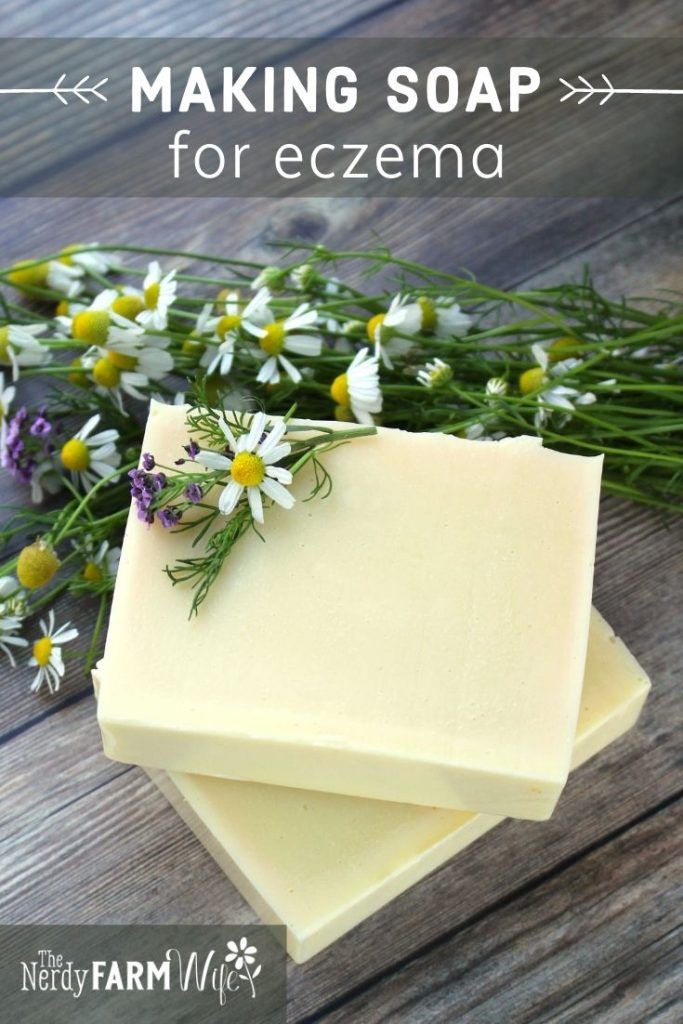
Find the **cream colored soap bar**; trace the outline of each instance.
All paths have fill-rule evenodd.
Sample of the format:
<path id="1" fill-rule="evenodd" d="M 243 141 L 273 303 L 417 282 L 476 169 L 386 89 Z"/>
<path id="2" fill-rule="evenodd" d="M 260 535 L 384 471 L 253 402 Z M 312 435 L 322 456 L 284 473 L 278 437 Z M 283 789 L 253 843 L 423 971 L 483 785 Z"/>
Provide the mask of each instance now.
<path id="1" fill-rule="evenodd" d="M 190 552 L 191 536 L 147 527 L 132 514 L 127 526 L 101 674 L 106 683 L 98 711 L 106 754 L 114 759 L 168 769 L 367 797 L 538 819 L 548 818 L 566 781 L 578 711 L 587 644 L 601 461 L 544 450 L 538 439 L 520 438 L 481 444 L 443 435 L 382 429 L 376 437 L 359 439 L 324 456 L 335 485 L 329 498 L 266 511 L 265 543 L 250 533 L 238 544 L 196 619 L 188 620 L 190 589 L 171 586 L 162 569 Z M 183 408 L 152 404 L 143 448 L 170 466 L 188 441 Z"/>
<path id="2" fill-rule="evenodd" d="M 489 816 L 353 798 L 250 783 L 241 783 L 200 776 L 154 772 L 153 778 L 246 899 L 266 922 L 286 924 L 289 955 L 299 962 L 308 959 L 502 820 Z M 634 725 L 650 687 L 645 673 L 595 610 L 592 617 L 584 686 L 573 757 L 575 768 Z"/>

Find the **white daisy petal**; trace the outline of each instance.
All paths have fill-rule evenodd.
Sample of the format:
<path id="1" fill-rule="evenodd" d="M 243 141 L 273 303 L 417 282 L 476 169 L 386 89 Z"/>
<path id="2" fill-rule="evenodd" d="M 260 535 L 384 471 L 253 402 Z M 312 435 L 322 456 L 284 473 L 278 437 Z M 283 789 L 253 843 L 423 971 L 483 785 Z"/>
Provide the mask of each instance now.
<path id="1" fill-rule="evenodd" d="M 290 454 L 292 449 L 290 443 L 284 443 L 268 450 L 264 453 L 263 451 L 258 452 L 266 465 L 271 465 Z"/>
<path id="2" fill-rule="evenodd" d="M 211 451 L 200 451 L 195 457 L 196 462 L 211 469 L 218 470 L 224 470 L 229 469 L 232 463 L 231 459 L 219 453 Z"/>
<path id="3" fill-rule="evenodd" d="M 258 486 L 247 487 L 247 492 L 248 500 L 252 516 L 255 521 L 259 523 L 264 523 L 262 499 L 261 494 Z"/>
<path id="4" fill-rule="evenodd" d="M 281 353 L 278 358 L 280 364 L 294 383 L 298 383 L 302 380 L 302 375 L 298 369 L 284 356 Z"/>
<path id="5" fill-rule="evenodd" d="M 263 492 L 274 501 L 286 509 L 292 508 L 295 503 L 295 497 L 279 482 L 267 476 L 260 485 Z"/>
<path id="6" fill-rule="evenodd" d="M 281 421 L 271 429 L 267 437 L 259 447 L 259 454 L 263 457 L 275 447 L 279 444 L 279 442 L 286 432 L 287 428 L 287 422 Z"/>
<path id="7" fill-rule="evenodd" d="M 232 451 L 236 451 L 237 447 L 237 442 L 233 432 L 229 425 L 225 419 L 220 419 L 219 425 Z"/>
<path id="8" fill-rule="evenodd" d="M 221 513 L 226 516 L 230 515 L 236 506 L 244 488 L 232 479 L 225 488 L 219 497 L 218 506 Z"/>
<path id="9" fill-rule="evenodd" d="M 245 450 L 253 452 L 259 443 L 267 422 L 266 413 L 260 412 L 253 416 L 247 437 Z"/>
<path id="10" fill-rule="evenodd" d="M 266 476 L 276 480 L 283 484 L 291 484 L 293 480 L 293 476 L 291 472 L 284 467 L 274 466 L 267 466 L 266 471 Z"/>
<path id="11" fill-rule="evenodd" d="M 322 338 L 314 335 L 294 334 L 296 335 L 287 335 L 284 346 L 287 350 L 299 355 L 312 356 L 316 356 L 320 355 L 322 348 Z"/>

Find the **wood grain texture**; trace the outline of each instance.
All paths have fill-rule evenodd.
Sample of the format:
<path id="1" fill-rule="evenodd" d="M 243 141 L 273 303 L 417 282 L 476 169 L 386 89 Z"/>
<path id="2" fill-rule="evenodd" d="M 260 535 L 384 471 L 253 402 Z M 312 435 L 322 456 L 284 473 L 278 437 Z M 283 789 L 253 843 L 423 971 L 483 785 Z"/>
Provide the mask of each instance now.
<path id="1" fill-rule="evenodd" d="M 629 829 L 606 839 L 577 861 L 569 861 L 546 879 L 526 887 L 463 929 L 456 929 L 420 956 L 334 1013 L 314 1018 L 335 1024 L 354 1019 L 369 1024 L 400 1020 L 403 1024 L 456 1021 L 460 1024 L 481 1024 L 528 1020 L 566 1024 L 607 1021 L 620 1024 L 678 1020 L 676 950 L 681 924 L 675 907 L 682 894 L 678 855 L 683 838 L 680 800 L 652 814 Z M 660 986 L 655 1001 L 648 981 L 651 969 L 660 974 Z"/>
<path id="2" fill-rule="evenodd" d="M 576 773 L 550 823 L 506 822 L 307 965 L 288 968 L 291 1021 L 400 1022 L 664 1024 L 675 1021 L 679 960 L 674 891 L 680 763 L 677 754 L 683 650 L 683 527 L 651 511 L 609 499 L 601 509 L 595 602 L 653 677 L 654 690 L 638 729 Z M 600 285 L 613 295 L 680 287 L 681 203 L 505 200 L 345 200 L 260 201 L 12 200 L 1 203 L 0 262 L 38 254 L 78 240 L 125 241 L 267 257 L 269 240 L 297 236 L 335 246 L 384 244 L 409 257 L 455 270 L 466 266 L 496 285 L 541 284 L 577 275 L 588 260 Z M 0 921 L 251 922 L 254 915 L 142 772 L 103 758 L 89 684 L 74 666 L 56 700 L 29 697 L 25 671 L 4 672 L 0 689 L 0 739 L 4 769 L 0 787 Z M 452 4 L 450 0 L 352 1 L 342 7 L 327 0 L 205 3 L 201 9 L 172 0 L 148 0 L 132 22 L 129 2 L 61 4 L 51 1 L 14 7 L 2 27 L 13 34 L 94 35 L 310 35 L 332 32 L 369 35 L 544 34 L 679 35 L 683 26 L 680 4 L 622 2 L 533 4 L 523 0 Z M 60 604 L 60 616 L 73 616 L 86 636 L 93 610 Z"/>

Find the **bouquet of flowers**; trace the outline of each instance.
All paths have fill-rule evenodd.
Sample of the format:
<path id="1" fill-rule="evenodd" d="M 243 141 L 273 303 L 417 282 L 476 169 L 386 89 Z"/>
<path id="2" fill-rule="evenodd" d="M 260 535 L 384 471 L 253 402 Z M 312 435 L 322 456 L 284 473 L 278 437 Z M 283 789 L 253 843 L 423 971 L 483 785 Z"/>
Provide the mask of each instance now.
<path id="1" fill-rule="evenodd" d="M 274 265 L 195 253 L 126 246 L 75 245 L 52 255 L 0 270 L 0 460 L 3 472 L 24 487 L 17 502 L 3 507 L 0 579 L 0 649 L 11 662 L 22 659 L 33 669 L 32 691 L 57 691 L 64 673 L 64 647 L 78 637 L 70 623 L 57 626 L 53 604 L 63 591 L 92 597 L 99 605 L 83 661 L 87 672 L 99 653 L 131 495 L 140 518 L 159 529 L 195 530 L 198 556 L 167 569 L 172 582 L 190 582 L 195 612 L 235 544 L 248 528 L 259 530 L 269 504 L 292 505 L 288 484 L 304 465 L 314 466 L 312 497 L 328 493 L 332 483 L 321 454 L 381 425 L 416 431 L 441 431 L 484 443 L 510 435 L 538 434 L 548 446 L 580 454 L 605 453 L 604 491 L 678 515 L 683 511 L 683 312 L 678 298 L 612 300 L 598 293 L 587 274 L 580 282 L 514 293 L 396 257 L 384 249 L 357 252 L 285 245 Z M 149 398 L 188 405 L 188 446 L 173 467 L 157 467 L 153 453 L 140 453 Z M 297 438 L 295 415 L 321 422 L 319 429 Z M 31 616 L 46 610 L 37 634 L 30 635 Z M 349 425 L 332 430 L 323 423 L 331 419 Z"/>

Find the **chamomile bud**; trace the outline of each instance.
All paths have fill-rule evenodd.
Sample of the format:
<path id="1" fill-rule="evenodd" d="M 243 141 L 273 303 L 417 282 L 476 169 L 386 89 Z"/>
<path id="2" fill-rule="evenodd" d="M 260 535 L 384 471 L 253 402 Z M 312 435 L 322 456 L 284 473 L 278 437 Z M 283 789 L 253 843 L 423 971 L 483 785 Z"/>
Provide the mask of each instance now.
<path id="1" fill-rule="evenodd" d="M 508 387 L 507 382 L 502 378 L 496 377 L 488 379 L 486 386 L 486 396 L 494 398 L 502 397 L 507 393 Z"/>
<path id="2" fill-rule="evenodd" d="M 272 266 L 266 266 L 263 269 L 252 282 L 251 286 L 252 290 L 257 291 L 264 287 L 271 292 L 277 292 L 283 290 L 286 282 L 287 272 L 280 268 Z"/>
<path id="3" fill-rule="evenodd" d="M 17 577 L 21 585 L 28 590 L 34 590 L 44 586 L 52 580 L 59 567 L 60 562 L 54 550 L 50 544 L 41 539 L 21 549 L 17 564 Z"/>

